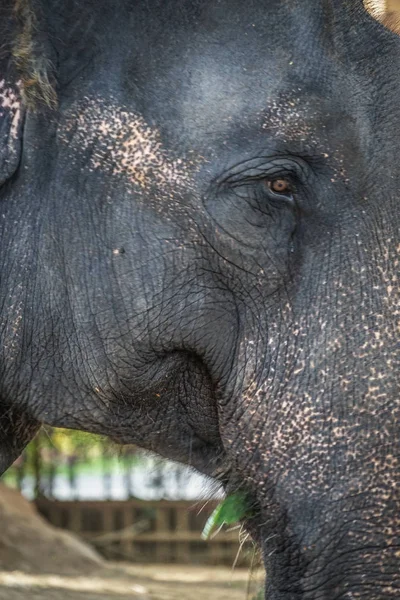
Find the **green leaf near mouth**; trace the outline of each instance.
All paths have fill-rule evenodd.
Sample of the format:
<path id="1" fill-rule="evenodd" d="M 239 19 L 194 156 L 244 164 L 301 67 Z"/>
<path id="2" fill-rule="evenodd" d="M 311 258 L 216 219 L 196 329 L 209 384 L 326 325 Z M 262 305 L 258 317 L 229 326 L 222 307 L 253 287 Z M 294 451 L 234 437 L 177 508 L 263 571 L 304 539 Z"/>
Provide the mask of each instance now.
<path id="1" fill-rule="evenodd" d="M 220 527 L 225 524 L 230 525 L 242 520 L 252 515 L 252 508 L 248 496 L 245 492 L 237 492 L 228 496 L 220 503 L 218 505 L 208 519 L 201 534 L 202 539 L 207 540 L 209 539 L 215 529 Z"/>

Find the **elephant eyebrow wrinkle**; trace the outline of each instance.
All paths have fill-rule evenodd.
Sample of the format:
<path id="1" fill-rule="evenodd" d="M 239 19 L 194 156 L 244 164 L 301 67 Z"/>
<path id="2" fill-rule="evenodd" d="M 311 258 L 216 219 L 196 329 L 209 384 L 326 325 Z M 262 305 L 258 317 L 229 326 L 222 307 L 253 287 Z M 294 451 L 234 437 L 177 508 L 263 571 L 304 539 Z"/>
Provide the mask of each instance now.
<path id="1" fill-rule="evenodd" d="M 190 184 L 190 169 L 195 166 L 195 162 L 169 156 L 163 145 L 159 131 L 149 126 L 141 115 L 117 104 L 113 99 L 109 100 L 87 97 L 79 107 L 74 107 L 68 114 L 60 132 L 60 138 L 77 152 L 89 152 L 89 168 L 93 171 L 99 170 L 124 179 L 132 185 L 144 189 L 151 185 L 155 185 L 160 188 L 170 188 L 171 186 L 186 187 Z"/>

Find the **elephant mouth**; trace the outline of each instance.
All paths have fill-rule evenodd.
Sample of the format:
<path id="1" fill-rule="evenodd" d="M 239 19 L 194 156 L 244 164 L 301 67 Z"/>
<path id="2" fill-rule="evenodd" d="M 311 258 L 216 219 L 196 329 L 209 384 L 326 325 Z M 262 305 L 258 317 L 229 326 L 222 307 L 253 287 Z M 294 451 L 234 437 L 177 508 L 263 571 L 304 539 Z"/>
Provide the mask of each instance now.
<path id="1" fill-rule="evenodd" d="M 216 385 L 205 361 L 192 350 L 174 348 L 154 353 L 152 358 L 147 357 L 136 370 L 136 379 L 119 379 L 120 388 L 127 391 L 125 402 L 118 402 L 119 418 L 116 428 L 113 422 L 106 434 L 119 444 L 133 444 L 194 468 L 209 477 L 215 478 L 215 474 L 225 470 L 226 456 L 220 434 L 217 403 Z"/>
<path id="2" fill-rule="evenodd" d="M 226 497 L 233 496 L 237 493 L 244 493 L 247 499 L 247 503 L 248 507 L 247 514 L 240 516 L 239 521 L 243 526 L 245 530 L 251 537 L 254 543 L 260 548 L 262 548 L 263 542 L 263 528 L 265 520 L 261 511 L 261 507 L 257 498 L 253 491 L 247 486 L 243 484 L 243 480 L 229 467 L 224 463 L 219 466 L 218 470 L 212 474 L 212 477 L 218 481 L 224 490 Z"/>

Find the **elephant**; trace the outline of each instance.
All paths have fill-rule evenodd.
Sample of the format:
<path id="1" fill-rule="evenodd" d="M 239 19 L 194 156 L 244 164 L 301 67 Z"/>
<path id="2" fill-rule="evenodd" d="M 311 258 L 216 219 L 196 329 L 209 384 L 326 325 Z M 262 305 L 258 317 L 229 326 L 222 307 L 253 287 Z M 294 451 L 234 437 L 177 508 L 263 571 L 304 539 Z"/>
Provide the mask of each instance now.
<path id="1" fill-rule="evenodd" d="M 5 0 L 0 10 L 0 404 L 0 472 L 4 472 L 43 424 L 103 434 L 121 444 L 131 443 L 189 465 L 222 483 L 228 495 L 241 489 L 252 504 L 246 526 L 261 550 L 267 575 L 265 595 L 270 600 L 386 600 L 400 598 L 400 383 L 399 379 L 400 141 L 400 38 L 372 16 L 359 0 Z"/>

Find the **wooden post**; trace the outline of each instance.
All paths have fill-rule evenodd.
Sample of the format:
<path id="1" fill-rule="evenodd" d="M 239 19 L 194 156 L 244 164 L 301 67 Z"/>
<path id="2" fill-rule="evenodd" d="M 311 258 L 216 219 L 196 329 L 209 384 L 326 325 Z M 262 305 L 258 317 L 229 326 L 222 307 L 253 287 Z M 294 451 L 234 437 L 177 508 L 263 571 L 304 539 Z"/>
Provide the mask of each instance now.
<path id="1" fill-rule="evenodd" d="M 176 522 L 177 532 L 188 533 L 190 528 L 189 527 L 189 514 L 187 508 L 182 507 L 178 507 L 176 510 Z M 190 546 L 189 542 L 185 542 L 181 541 L 176 544 L 176 550 L 177 562 L 182 563 L 186 563 L 190 562 Z"/>
<path id="2" fill-rule="evenodd" d="M 164 534 L 169 531 L 168 513 L 166 508 L 164 506 L 156 507 L 156 534 Z M 170 562 L 170 554 L 168 546 L 166 542 L 162 540 L 158 541 L 156 535 L 155 542 L 155 557 L 157 562 Z"/>
<path id="3" fill-rule="evenodd" d="M 114 526 L 113 515 L 114 511 L 113 506 L 110 502 L 104 502 L 102 507 L 103 517 L 103 529 L 104 533 L 106 533 L 114 531 Z"/>
<path id="4" fill-rule="evenodd" d="M 48 518 L 52 525 L 56 527 L 61 527 L 62 523 L 61 522 L 61 510 L 56 501 L 52 501 L 52 502 L 48 504 L 49 509 Z"/>
<path id="5" fill-rule="evenodd" d="M 123 528 L 127 528 L 133 524 L 132 507 L 128 501 L 123 508 Z M 132 550 L 133 545 L 131 540 L 126 539 L 121 541 L 121 551 L 123 555 L 124 560 L 131 558 L 133 553 Z"/>
<path id="6" fill-rule="evenodd" d="M 218 535 L 215 539 L 210 541 L 208 547 L 208 563 L 211 565 L 220 565 L 221 563 L 221 545 L 218 541 Z"/>
<path id="7" fill-rule="evenodd" d="M 71 505 L 71 509 L 73 509 L 69 511 L 69 524 L 68 528 L 75 533 L 80 533 L 82 529 L 81 506 L 80 502 L 73 502 Z"/>
<path id="8" fill-rule="evenodd" d="M 34 483 L 34 497 L 38 498 L 42 495 L 41 482 L 41 459 L 40 452 L 41 448 L 40 443 L 40 434 L 37 434 L 32 443 L 33 456 L 32 459 L 33 463 Z"/>

